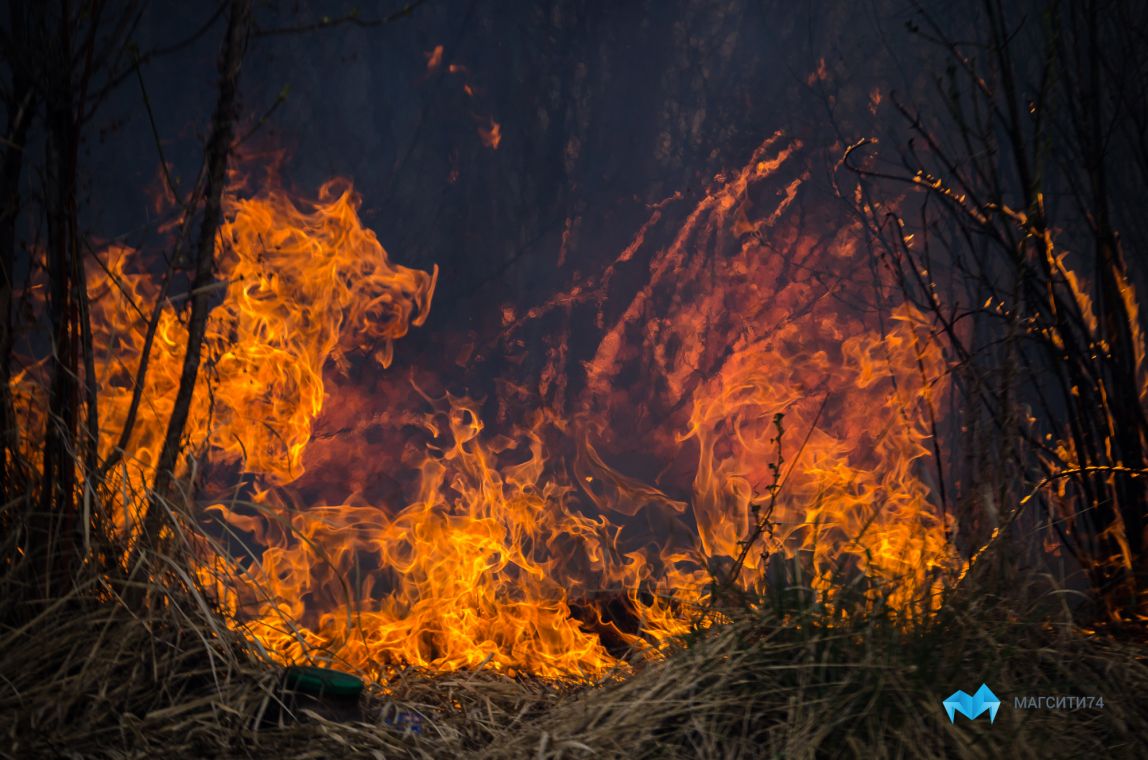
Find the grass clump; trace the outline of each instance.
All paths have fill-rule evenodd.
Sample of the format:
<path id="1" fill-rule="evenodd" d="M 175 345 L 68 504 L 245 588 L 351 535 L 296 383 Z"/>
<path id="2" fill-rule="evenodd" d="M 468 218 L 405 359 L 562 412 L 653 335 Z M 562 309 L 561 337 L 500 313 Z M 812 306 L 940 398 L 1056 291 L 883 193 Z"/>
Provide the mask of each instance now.
<path id="1" fill-rule="evenodd" d="M 1084 630 L 1064 591 L 1035 592 L 1014 567 L 1000 583 L 1002 563 L 981 562 L 929 617 L 908 625 L 877 609 L 847 615 L 808 603 L 809 594 L 787 592 L 730 606 L 716 623 L 629 676 L 595 684 L 559 684 L 489 672 L 428 673 L 410 669 L 368 686 L 358 714 L 336 718 L 294 704 L 284 691 L 283 668 L 229 622 L 188 571 L 187 548 L 195 543 L 174 521 L 175 537 L 136 554 L 139 566 L 129 573 L 93 561 L 76 565 L 66 591 L 44 597 L 18 561 L 8 561 L 0 575 L 0 756 L 13 757 L 293 756 L 568 758 L 889 757 L 938 758 L 1131 756 L 1148 730 L 1148 706 L 1138 696 L 1148 690 L 1148 652 L 1141 629 Z M 972 693 L 983 681 L 1003 702 L 995 721 L 958 717 L 951 725 L 940 702 L 959 688 Z M 1103 709 L 1015 709 L 1013 698 L 1032 696 L 1103 696 Z"/>
<path id="2" fill-rule="evenodd" d="M 632 679 L 584 693 L 557 706 L 490 756 L 578 757 L 585 756 L 684 758 L 707 757 L 898 757 L 975 758 L 996 756 L 1039 757 L 1131 756 L 1148 729 L 1148 709 L 1138 697 L 1148 685 L 1148 652 L 1141 643 L 1083 631 L 1068 621 L 1048 617 L 1046 607 L 1035 602 L 1018 608 L 1017 599 L 980 595 L 971 587 L 949 600 L 930 621 L 905 629 L 882 617 L 853 618 L 828 626 L 814 614 L 781 620 L 771 614 L 718 626 L 701 640 L 636 674 Z M 1003 702 L 993 724 L 986 715 L 972 722 L 959 715 L 951 725 L 940 703 L 959 688 L 971 693 L 984 681 Z M 1104 709 L 1070 711 L 1013 709 L 1014 696 L 1103 696 Z"/>

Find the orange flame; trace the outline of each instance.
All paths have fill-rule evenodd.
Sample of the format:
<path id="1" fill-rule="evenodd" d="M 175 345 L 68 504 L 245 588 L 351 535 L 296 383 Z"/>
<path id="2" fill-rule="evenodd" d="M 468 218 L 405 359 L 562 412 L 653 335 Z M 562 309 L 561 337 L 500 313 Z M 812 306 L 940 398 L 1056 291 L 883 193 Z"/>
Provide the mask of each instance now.
<path id="1" fill-rule="evenodd" d="M 497 150 L 501 141 L 501 125 L 497 122 L 491 119 L 488 126 L 478 126 L 478 132 L 483 145 L 493 150 Z"/>
<path id="2" fill-rule="evenodd" d="M 521 671 L 552 677 L 603 672 L 618 662 L 584 614 L 580 620 L 573 607 L 593 603 L 593 594 L 612 585 L 623 594 L 636 592 L 646 580 L 642 564 L 611 555 L 610 541 L 616 529 L 575 510 L 569 487 L 546 477 L 542 442 L 537 432 L 523 431 L 521 441 L 484 440 L 474 401 L 450 398 L 450 404 L 424 421 L 442 448 L 421 462 L 417 499 L 391 518 L 385 510 L 363 506 L 314 507 L 291 516 L 292 540 L 271 545 L 262 555 L 263 576 L 271 581 L 269 599 L 245 599 L 257 609 L 251 629 L 266 645 L 290 659 L 304 658 L 310 650 L 337 651 L 340 657 L 356 666 L 382 670 L 403 663 L 443 670 L 485 665 L 510 674 Z M 221 506 L 215 508 L 238 527 L 256 530 L 261 541 L 269 539 L 265 528 Z M 345 573 L 355 566 L 374 570 L 358 588 L 348 588 Z M 611 634 L 628 644 L 641 646 L 641 638 L 614 629 Z M 313 624 L 291 632 L 286 622 L 314 620 Z M 593 590 L 579 584 L 588 576 L 595 579 Z M 319 602 L 309 611 L 303 599 Z"/>
<path id="3" fill-rule="evenodd" d="M 946 387 L 946 364 L 922 314 L 907 306 L 894 306 L 878 321 L 839 304 L 880 289 L 880 282 L 856 283 L 858 231 L 844 228 L 829 243 L 819 242 L 782 220 L 806 176 L 783 177 L 801 147 L 776 135 L 765 142 L 740 172 L 717 180 L 668 247 L 651 260 L 649 281 L 605 336 L 588 368 L 587 415 L 616 420 L 628 409 L 641 408 L 650 419 L 671 419 L 680 427 L 670 442 L 659 429 L 650 430 L 666 461 L 678 460 L 686 443 L 696 446 L 690 500 L 702 556 L 734 560 L 761 511 L 771 507 L 775 527 L 765 546 L 745 557 L 746 568 L 763 571 L 758 558 L 765 554 L 805 558 L 813 587 L 828 599 L 846 571 L 864 574 L 870 598 L 908 614 L 916 613 L 958 562 L 945 534 L 952 529 L 932 503 L 923 463 L 930 457 L 931 415 Z M 779 441 L 777 414 L 788 433 Z M 772 203 L 763 188 L 776 187 Z"/>
<path id="4" fill-rule="evenodd" d="M 389 366 L 394 342 L 427 318 L 437 275 L 393 264 L 373 233 L 362 226 L 349 184 L 328 183 L 314 203 L 297 203 L 277 189 L 249 199 L 229 198 L 219 247 L 220 301 L 210 317 L 205 366 L 187 434 L 193 445 L 258 476 L 252 504 L 215 505 L 210 511 L 257 542 L 256 563 L 219 592 L 242 627 L 285 661 L 331 658 L 378 673 L 403 665 L 442 669 L 485 667 L 550 677 L 601 675 L 689 630 L 717 572 L 739 557 L 756 521 L 769 511 L 775 526 L 745 558 L 740 584 L 759 589 L 775 556 L 799 565 L 819 599 L 832 601 L 842 572 L 861 576 L 866 597 L 910 616 L 927 607 L 929 596 L 956 562 L 927 480 L 931 413 L 945 389 L 946 366 L 923 316 L 906 305 L 883 304 L 866 312 L 839 304 L 882 289 L 880 281 L 857 284 L 844 275 L 858 259 L 853 228 L 816 241 L 786 215 L 808 176 L 796 163 L 802 147 L 775 134 L 736 173 L 717 177 L 666 247 L 650 254 L 647 237 L 681 195 L 659 205 L 611 267 L 522 318 L 534 320 L 559 309 L 591 308 L 601 337 L 569 414 L 564 412 L 569 356 L 562 340 L 551 346 L 536 394 L 524 391 L 534 407 L 497 435 L 485 431 L 478 401 L 450 396 L 385 411 L 398 442 L 385 464 L 409 486 L 403 503 L 293 507 L 289 484 L 303 473 L 314 424 L 327 402 L 326 372 L 346 367 L 353 352 Z M 150 305 L 160 290 L 129 248 L 111 247 L 91 276 L 106 455 L 125 423 Z M 175 300 L 162 310 L 139 418 L 127 447 L 125 482 L 136 488 L 150 479 L 178 380 L 186 334 Z M 626 303 L 611 302 L 613 272 L 647 261 L 650 277 Z M 128 532 L 132 526 L 125 499 L 117 523 Z M 508 336 L 522 323 L 511 310 L 505 322 Z"/>
<path id="5" fill-rule="evenodd" d="M 426 69 L 427 73 L 434 72 L 442 65 L 444 49 L 442 45 L 436 45 L 431 52 L 425 54 L 427 60 Z"/>
<path id="6" fill-rule="evenodd" d="M 767 568 L 762 552 L 804 561 L 813 591 L 830 600 L 846 571 L 861 574 L 870 600 L 910 614 L 921 610 L 955 560 L 944 519 L 932 503 L 921 463 L 930 456 L 928 415 L 945 389 L 945 364 L 921 314 L 904 305 L 889 308 L 882 326 L 845 312 L 832 296 L 846 294 L 845 285 L 785 271 L 789 260 L 844 266 L 855 255 L 851 229 L 821 248 L 781 221 L 805 178 L 803 173 L 781 183 L 774 203 L 755 208 L 749 198 L 779 175 L 801 148 L 774 136 L 740 173 L 718 178 L 669 246 L 651 259 L 651 278 L 601 340 L 576 417 L 570 421 L 544 406 L 508 435 L 487 435 L 474 400 L 448 397 L 432 403 L 432 412 L 403 418 L 424 428 L 426 441 L 407 436 L 404 463 L 418 470 L 416 496 L 400 509 L 369 505 L 316 507 L 291 513 L 287 534 L 267 520 L 219 505 L 215 511 L 267 547 L 261 559 L 266 596 L 249 589 L 232 600 L 259 639 L 290 661 L 328 650 L 352 665 L 380 671 L 406 663 L 436 669 L 485 667 L 547 676 L 600 675 L 624 664 L 624 651 L 647 653 L 690 627 L 711 583 L 710 570 L 733 561 L 764 505 L 771 500 L 776 528 L 745 561 L 744 585 L 759 584 Z M 606 420 L 622 420 L 660 460 L 694 462 L 668 491 L 613 467 L 602 446 L 616 454 L 620 442 Z M 556 309 L 588 301 L 605 304 L 603 279 L 555 298 Z M 782 465 L 776 464 L 778 414 L 790 432 Z M 618 259 L 630 262 L 644 244 L 645 226 Z M 646 536 L 627 527 L 636 521 L 661 526 Z M 625 384 L 636 361 L 648 375 Z M 542 374 L 549 388 L 562 370 L 553 366 Z M 642 426 L 642 416 L 668 420 L 666 425 Z M 262 509 L 277 512 L 275 491 Z M 683 411 L 661 415 L 661 404 Z M 574 437 L 574 455 L 562 444 Z"/>
<path id="7" fill-rule="evenodd" d="M 210 447 L 220 460 L 236 462 L 272 482 L 287 482 L 302 474 L 301 456 L 325 400 L 324 369 L 328 363 L 344 367 L 349 352 L 364 351 L 385 368 L 392 360 L 394 342 L 427 318 L 436 276 L 392 264 L 374 234 L 359 224 L 356 197 L 347 183 L 324 184 L 316 203 L 301 207 L 279 191 L 248 199 L 228 198 L 217 254 L 222 302 L 211 312 L 205 339 L 205 364 L 185 435 L 195 448 Z M 139 270 L 134 250 L 114 246 L 105 252 L 103 266 L 89 274 L 94 340 L 101 350 L 97 363 L 103 455 L 110 453 L 126 423 L 147 325 L 147 313 L 160 293 L 152 277 Z M 143 403 L 128 443 L 127 480 L 135 488 L 151 479 L 178 386 L 187 330 L 176 307 L 184 300 L 178 296 L 163 303 L 141 399 Z M 121 528 L 129 516 L 120 514 Z"/>

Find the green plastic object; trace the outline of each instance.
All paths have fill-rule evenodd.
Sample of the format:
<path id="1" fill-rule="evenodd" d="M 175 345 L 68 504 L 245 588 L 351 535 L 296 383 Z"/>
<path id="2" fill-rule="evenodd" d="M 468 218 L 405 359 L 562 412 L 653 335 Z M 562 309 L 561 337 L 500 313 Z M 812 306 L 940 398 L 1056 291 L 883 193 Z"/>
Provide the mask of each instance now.
<path id="1" fill-rule="evenodd" d="M 331 669 L 308 666 L 288 666 L 285 679 L 287 688 L 302 693 L 318 697 L 357 698 L 361 693 L 364 685 L 362 680 L 351 674 Z"/>

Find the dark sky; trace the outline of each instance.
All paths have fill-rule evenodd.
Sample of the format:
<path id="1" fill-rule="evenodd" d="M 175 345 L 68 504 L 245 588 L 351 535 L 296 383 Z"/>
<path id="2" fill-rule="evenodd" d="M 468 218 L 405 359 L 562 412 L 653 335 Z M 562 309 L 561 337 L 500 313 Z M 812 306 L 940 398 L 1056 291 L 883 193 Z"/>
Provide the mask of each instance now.
<path id="1" fill-rule="evenodd" d="M 250 44 L 242 79 L 245 124 L 251 128 L 285 93 L 285 98 L 243 148 L 254 166 L 271 160 L 260 152 L 279 151 L 285 182 L 304 197 L 333 176 L 349 177 L 363 196 L 363 216 L 398 262 L 425 268 L 437 262 L 443 271 L 431 322 L 487 321 L 504 300 L 528 306 L 617 253 L 647 216 L 647 205 L 673 194 L 699 192 L 714 174 L 740 165 L 765 136 L 781 128 L 819 150 L 866 133 L 867 102 L 874 87 L 896 87 L 906 65 L 891 43 L 905 37 L 906 2 L 801 4 L 743 1 L 507 2 L 428 0 L 404 20 L 368 29 L 349 23 L 314 32 L 258 36 Z M 94 227 L 101 235 L 114 236 L 142 229 L 159 165 L 138 83 L 129 79 L 97 116 L 88 161 Z M 221 16 L 195 43 L 144 66 L 143 77 L 166 157 L 184 184 L 195 176 L 214 97 L 215 61 L 225 21 Z M 138 36 L 141 51 L 169 45 L 203 26 L 215 12 L 204 4 L 152 3 L 146 7 Z M 300 2 L 256 5 L 257 25 L 265 31 L 345 16 L 354 4 Z M 497 151 L 484 146 L 478 132 L 493 118 L 503 134 Z M 427 58 L 438 44 L 443 47 L 443 65 L 428 74 Z M 563 267 L 556 266 L 565 228 L 572 232 Z M 376 19 L 397 5 L 383 3 L 359 15 Z M 822 59 L 829 78 L 810 82 Z"/>

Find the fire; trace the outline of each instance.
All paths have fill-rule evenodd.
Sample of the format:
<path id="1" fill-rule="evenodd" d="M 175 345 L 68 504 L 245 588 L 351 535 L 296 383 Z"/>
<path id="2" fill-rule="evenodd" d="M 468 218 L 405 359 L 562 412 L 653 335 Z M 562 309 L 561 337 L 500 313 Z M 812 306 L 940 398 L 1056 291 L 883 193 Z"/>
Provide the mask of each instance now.
<path id="1" fill-rule="evenodd" d="M 935 343 L 922 339 L 929 329 L 919 313 L 905 306 L 895 311 L 885 335 L 869 335 L 859 324 L 810 315 L 814 325 L 840 341 L 840 352 L 798 348 L 805 326 L 793 322 L 726 362 L 713 380 L 704 383 L 690 419 L 689 435 L 701 450 L 694 489 L 700 538 L 708 556 L 736 556 L 756 512 L 772 500 L 772 518 L 778 525 L 768 548 L 773 552 L 808 557 L 813 588 L 830 596 L 841 583 L 847 563 L 859 570 L 872 585 L 871 593 L 895 609 L 906 610 L 928 598 L 922 594 L 940 579 L 936 571 L 951 559 L 942 518 L 930 502 L 931 492 L 913 465 L 930 456 L 927 408 L 936 404 L 944 383 L 929 380 L 942 376 L 944 366 Z M 784 429 L 798 439 L 783 447 L 779 474 L 771 469 L 779 444 L 773 415 L 784 415 Z M 894 377 L 888 371 L 890 364 L 907 370 Z M 773 482 L 778 482 L 776 499 L 769 499 Z M 756 555 L 749 555 L 746 567 L 756 567 Z M 924 371 L 910 372 L 919 361 Z"/>
<path id="2" fill-rule="evenodd" d="M 471 114 L 477 125 L 477 132 L 483 145 L 497 152 L 502 138 L 502 125 L 491 116 L 480 116 Z M 476 101 L 476 88 L 469 80 L 470 74 L 466 66 L 456 63 L 446 65 L 446 73 L 457 78 L 461 82 L 462 90 L 469 101 Z M 443 64 L 444 58 L 444 48 L 441 44 L 436 46 L 429 52 L 423 54 L 426 59 L 426 76 L 439 71 Z"/>
<path id="3" fill-rule="evenodd" d="M 426 70 L 428 73 L 432 73 L 438 69 L 442 63 L 444 49 L 442 45 L 436 45 L 431 52 L 424 54 L 427 59 Z"/>
<path id="4" fill-rule="evenodd" d="M 426 319 L 437 275 L 393 265 L 374 234 L 358 222 L 356 197 L 348 184 L 332 182 L 320 189 L 318 201 L 303 208 L 278 190 L 248 200 L 229 196 L 218 248 L 220 304 L 211 313 L 205 343 L 205 364 L 186 434 L 194 450 L 211 449 L 216 460 L 236 463 L 271 483 L 292 481 L 303 472 L 301 457 L 325 400 L 324 367 L 346 367 L 349 354 L 360 351 L 385 368 L 392 361 L 394 341 Z M 139 258 L 132 249 L 114 245 L 89 275 L 94 341 L 101 350 L 97 360 L 103 455 L 108 456 L 126 426 L 132 402 L 136 371 L 146 342 L 148 311 L 161 295 L 154 277 L 140 269 Z M 178 312 L 179 295 L 162 301 L 138 413 L 125 449 L 125 482 L 135 490 L 151 480 L 180 376 L 187 331 Z M 132 516 L 120 512 L 117 521 L 122 528 Z"/>
<path id="5" fill-rule="evenodd" d="M 768 510 L 774 526 L 763 545 L 745 556 L 747 570 L 765 572 L 763 556 L 797 558 L 815 590 L 828 600 L 851 572 L 862 573 L 869 599 L 910 615 L 923 610 L 944 573 L 958 566 L 946 534 L 952 529 L 933 502 L 928 480 L 933 415 L 946 386 L 946 364 L 923 316 L 910 306 L 893 304 L 875 319 L 841 301 L 863 302 L 885 292 L 860 264 L 857 230 L 846 227 L 827 239 L 815 239 L 785 220 L 785 213 L 807 175 L 789 166 L 802 147 L 777 135 L 764 142 L 740 173 L 718 178 L 667 248 L 651 258 L 649 281 L 606 334 L 589 369 L 584 415 L 623 420 L 627 409 L 638 408 L 655 423 L 645 435 L 659 444 L 666 463 L 692 457 L 676 485 L 689 493 L 700 553 L 708 559 L 736 559 L 759 516 Z M 626 450 L 621 439 L 613 441 L 620 454 Z"/>
<path id="6" fill-rule="evenodd" d="M 483 145 L 493 150 L 497 150 L 501 141 L 501 125 L 497 122 L 491 119 L 488 126 L 479 125 L 478 132 Z"/>
<path id="7" fill-rule="evenodd" d="M 646 582 L 642 563 L 613 555 L 610 542 L 616 529 L 576 510 L 570 487 L 544 476 L 547 464 L 540 435 L 527 429 L 519 442 L 484 440 L 482 423 L 471 399 L 452 399 L 423 422 L 441 447 L 420 464 L 416 499 L 392 517 L 384 509 L 368 506 L 313 507 L 291 515 L 292 540 L 269 547 L 262 555 L 263 575 L 271 582 L 267 599 L 252 597 L 240 602 L 257 608 L 251 630 L 271 648 L 294 660 L 313 650 L 336 651 L 345 661 L 380 672 L 404 663 L 441 670 L 485 666 L 511 674 L 522 671 L 550 677 L 603 672 L 617 663 L 596 630 L 609 624 L 577 615 L 574 606 L 593 604 L 596 592 L 612 586 L 620 591 L 619 602 Z M 252 528 L 266 542 L 265 526 L 216 507 L 238 527 Z M 345 572 L 354 567 L 371 568 L 370 576 L 356 588 L 348 588 Z M 614 629 L 610 632 L 632 645 L 642 645 L 642 637 Z M 290 630 L 288 621 L 314 621 L 302 629 Z M 307 610 L 304 599 L 323 600 L 317 610 Z M 597 579 L 593 590 L 578 583 L 584 576 Z"/>
<path id="8" fill-rule="evenodd" d="M 503 320 L 508 340 L 525 321 L 578 310 L 600 334 L 593 358 L 572 369 L 565 336 L 554 339 L 535 387 L 512 382 L 499 404 L 512 418 L 488 431 L 477 399 L 419 392 L 396 408 L 379 409 L 389 433 L 385 460 L 404 496 L 389 504 L 354 496 L 342 504 L 298 506 L 292 487 L 305 470 L 314 426 L 328 402 L 328 374 L 366 359 L 386 368 L 394 358 L 394 343 L 427 319 L 437 274 L 396 265 L 357 215 L 357 199 L 347 182 L 327 183 L 313 202 L 301 202 L 274 188 L 247 199 L 229 195 L 219 246 L 219 303 L 211 314 L 203 379 L 186 435 L 193 451 L 253 475 L 251 496 L 206 509 L 253 548 L 249 568 L 220 587 L 221 599 L 244 629 L 285 661 L 334 660 L 381 675 L 408 664 L 442 671 L 481 667 L 546 677 L 599 676 L 646 656 L 696 624 L 715 581 L 740 560 L 739 585 L 760 589 L 779 563 L 798 572 L 822 603 L 832 603 L 844 578 L 860 578 L 863 598 L 909 616 L 928 609 L 930 596 L 957 564 L 929 481 L 933 414 L 946 387 L 946 367 L 924 317 L 907 305 L 880 301 L 867 310 L 841 306 L 886 292 L 879 278 L 857 281 L 856 229 L 814 238 L 787 213 L 808 177 L 799 164 L 801 145 L 775 134 L 736 173 L 718 176 L 663 249 L 647 240 L 681 194 L 657 205 L 631 245 L 603 272 L 520 318 L 510 309 Z M 119 471 L 128 492 L 149 483 L 178 379 L 186 333 L 178 311 L 180 296 L 166 296 L 135 250 L 112 246 L 90 276 L 106 457 L 117 444 L 130 412 L 151 304 L 163 301 L 139 409 Z M 646 283 L 621 304 L 606 297 L 619 266 L 648 265 Z M 133 518 L 125 495 L 115 522 L 130 535 Z M 743 543 L 765 517 L 772 525 L 748 551 Z M 360 449 L 341 452 L 346 459 L 382 456 Z"/>

